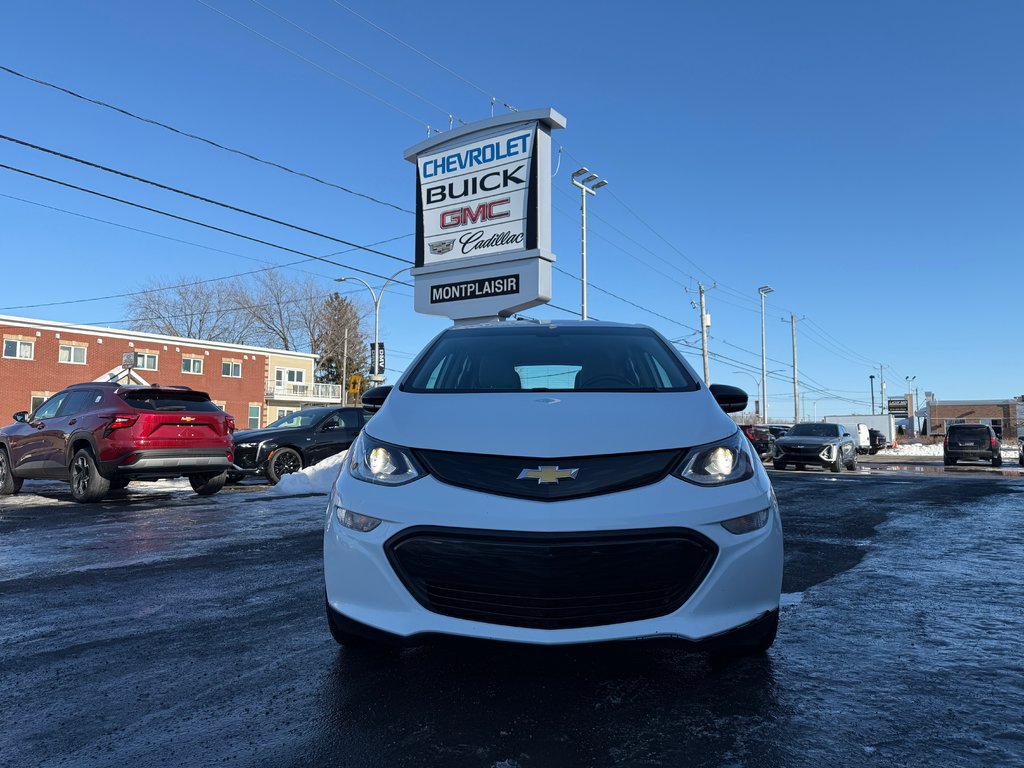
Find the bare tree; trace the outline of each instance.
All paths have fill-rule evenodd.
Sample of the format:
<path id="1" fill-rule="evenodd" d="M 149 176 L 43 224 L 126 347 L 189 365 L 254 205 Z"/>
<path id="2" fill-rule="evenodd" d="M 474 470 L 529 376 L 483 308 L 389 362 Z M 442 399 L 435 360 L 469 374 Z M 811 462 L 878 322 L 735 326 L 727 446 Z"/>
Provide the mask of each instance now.
<path id="1" fill-rule="evenodd" d="M 218 340 L 233 343 L 251 343 L 252 336 L 249 318 L 234 301 L 235 290 L 230 284 L 201 282 L 201 278 L 185 276 L 172 279 L 164 278 L 151 281 L 143 286 L 143 292 L 129 298 L 127 310 L 134 328 L 141 331 L 188 338 Z"/>

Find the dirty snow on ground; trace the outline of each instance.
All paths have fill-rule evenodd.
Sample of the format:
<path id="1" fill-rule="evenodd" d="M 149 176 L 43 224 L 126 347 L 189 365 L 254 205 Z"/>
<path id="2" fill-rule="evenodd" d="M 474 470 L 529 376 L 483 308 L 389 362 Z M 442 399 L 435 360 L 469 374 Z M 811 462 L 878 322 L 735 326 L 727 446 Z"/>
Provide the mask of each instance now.
<path id="1" fill-rule="evenodd" d="M 348 450 L 329 457 L 316 464 L 294 473 L 283 476 L 277 485 L 272 489 L 272 493 L 288 495 L 307 493 L 329 493 L 347 456 Z"/>
<path id="2" fill-rule="evenodd" d="M 931 445 L 909 443 L 900 445 L 896 448 L 879 450 L 877 456 L 889 456 L 908 457 L 912 456 L 941 458 L 943 454 L 943 445 L 939 443 Z M 1008 447 L 1004 443 L 1001 447 L 1001 455 L 1004 460 L 1016 460 L 1019 450 L 1015 447 Z"/>

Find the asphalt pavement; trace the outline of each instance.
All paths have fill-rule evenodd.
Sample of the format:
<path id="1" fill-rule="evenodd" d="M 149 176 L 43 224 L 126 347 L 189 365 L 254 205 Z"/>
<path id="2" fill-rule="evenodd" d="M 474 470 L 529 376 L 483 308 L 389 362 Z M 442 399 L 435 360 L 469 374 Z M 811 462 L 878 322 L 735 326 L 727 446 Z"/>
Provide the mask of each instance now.
<path id="1" fill-rule="evenodd" d="M 21 496 L 0 498 L 0 713 L 0 766 L 520 766 L 1024 766 L 1024 666 L 1020 651 L 1024 628 L 1024 480 L 995 474 L 864 471 L 840 474 L 772 471 L 787 536 L 784 593 L 779 639 L 767 656 L 718 667 L 702 657 L 644 643 L 547 649 L 486 645 L 415 649 L 387 655 L 337 649 L 322 617 L 321 542 L 326 496 L 280 498 L 263 486 L 244 486 L 199 499 L 180 483 L 142 485 L 98 505 L 77 506 L 59 484 L 27 483 Z"/>

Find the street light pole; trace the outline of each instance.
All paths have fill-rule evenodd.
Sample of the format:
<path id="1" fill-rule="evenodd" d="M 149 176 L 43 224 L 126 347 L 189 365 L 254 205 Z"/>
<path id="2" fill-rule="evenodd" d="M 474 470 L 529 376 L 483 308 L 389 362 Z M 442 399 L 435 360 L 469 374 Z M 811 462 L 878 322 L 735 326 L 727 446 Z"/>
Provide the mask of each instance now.
<path id="1" fill-rule="evenodd" d="M 595 174 L 591 174 L 587 168 L 583 167 L 574 172 L 571 176 L 571 183 L 581 190 L 581 320 L 587 320 L 587 245 L 586 204 L 588 195 L 596 195 L 596 190 L 608 184 L 605 180 L 598 181 L 599 177 Z M 586 175 L 581 181 L 577 178 Z"/>
<path id="2" fill-rule="evenodd" d="M 870 381 L 871 393 L 871 412 L 873 416 L 875 412 L 874 386 L 875 375 L 870 373 L 869 377 Z"/>
<path id="3" fill-rule="evenodd" d="M 909 413 L 911 427 L 912 437 L 916 437 L 918 430 L 916 411 L 918 406 L 916 394 L 913 399 L 913 407 Z M 907 383 L 907 394 L 910 395 L 913 389 L 913 383 L 916 379 L 916 376 L 904 376 Z"/>
<path id="4" fill-rule="evenodd" d="M 398 275 L 412 268 L 407 266 L 388 277 L 377 293 L 366 281 L 359 277 L 351 276 L 336 278 L 335 282 L 346 282 L 352 280 L 362 283 L 370 292 L 374 303 L 374 319 L 373 370 L 373 375 L 375 379 L 382 373 L 378 370 L 379 350 L 379 312 L 380 304 L 384 291 L 387 287 Z"/>
<path id="5" fill-rule="evenodd" d="M 766 360 L 765 337 L 765 296 L 774 291 L 769 285 L 759 287 L 758 291 L 761 302 L 761 345 L 762 367 L 761 396 L 761 407 L 762 423 L 767 423 L 768 415 L 766 387 Z"/>

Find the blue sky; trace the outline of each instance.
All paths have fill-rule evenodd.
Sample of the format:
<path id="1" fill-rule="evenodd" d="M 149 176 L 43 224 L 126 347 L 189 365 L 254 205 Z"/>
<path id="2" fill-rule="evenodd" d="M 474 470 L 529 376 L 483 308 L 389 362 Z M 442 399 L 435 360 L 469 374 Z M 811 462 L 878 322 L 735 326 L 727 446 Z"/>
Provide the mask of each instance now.
<path id="1" fill-rule="evenodd" d="M 869 377 L 884 363 L 889 396 L 904 391 L 907 375 L 940 399 L 1009 397 L 1024 393 L 1019 321 L 1024 269 L 1024 100 L 1022 96 L 1024 6 L 1016 2 L 754 2 L 425 4 L 330 0 L 215 0 L 145 3 L 17 3 L 6 9 L 2 65 L 404 207 L 415 206 L 414 169 L 401 154 L 426 136 L 427 125 L 446 130 L 449 113 L 468 122 L 490 115 L 490 97 L 523 109 L 551 105 L 568 117 L 568 128 L 554 136 L 563 149 L 554 185 L 553 242 L 560 268 L 579 275 L 579 201 L 568 174 L 582 163 L 611 182 L 589 205 L 589 312 L 596 318 L 652 324 L 670 338 L 699 342 L 697 314 L 685 289 L 708 284 L 713 380 L 754 389 L 760 366 L 759 284 L 774 287 L 766 311 L 770 416 L 793 416 L 789 314 L 797 314 L 799 367 L 817 415 L 868 411 Z M 179 243 L 0 196 L 0 313 L 99 324 L 125 319 L 123 299 L 24 307 L 124 293 L 151 277 L 230 275 L 299 257 L 0 169 L 0 193 L 193 243 Z M 412 234 L 413 216 L 256 163 L 0 72 L 1 133 L 363 244 Z M 1 162 L 322 256 L 341 246 L 0 141 Z M 389 351 L 388 367 L 398 370 L 448 321 L 415 315 L 409 288 L 389 287 L 381 309 L 381 335 Z M 356 252 L 332 258 L 382 275 L 402 266 L 381 256 Z M 579 309 L 579 279 L 556 272 L 553 303 Z M 345 269 L 313 261 L 298 268 L 322 277 L 326 292 Z M 412 236 L 380 246 L 395 256 L 413 258 Z M 530 314 L 554 318 L 570 317 L 547 306 Z M 413 46 L 445 67 L 435 65 L 394 38 Z M 330 48 L 267 9 L 328 42 Z M 699 352 L 686 354 L 699 370 Z"/>

